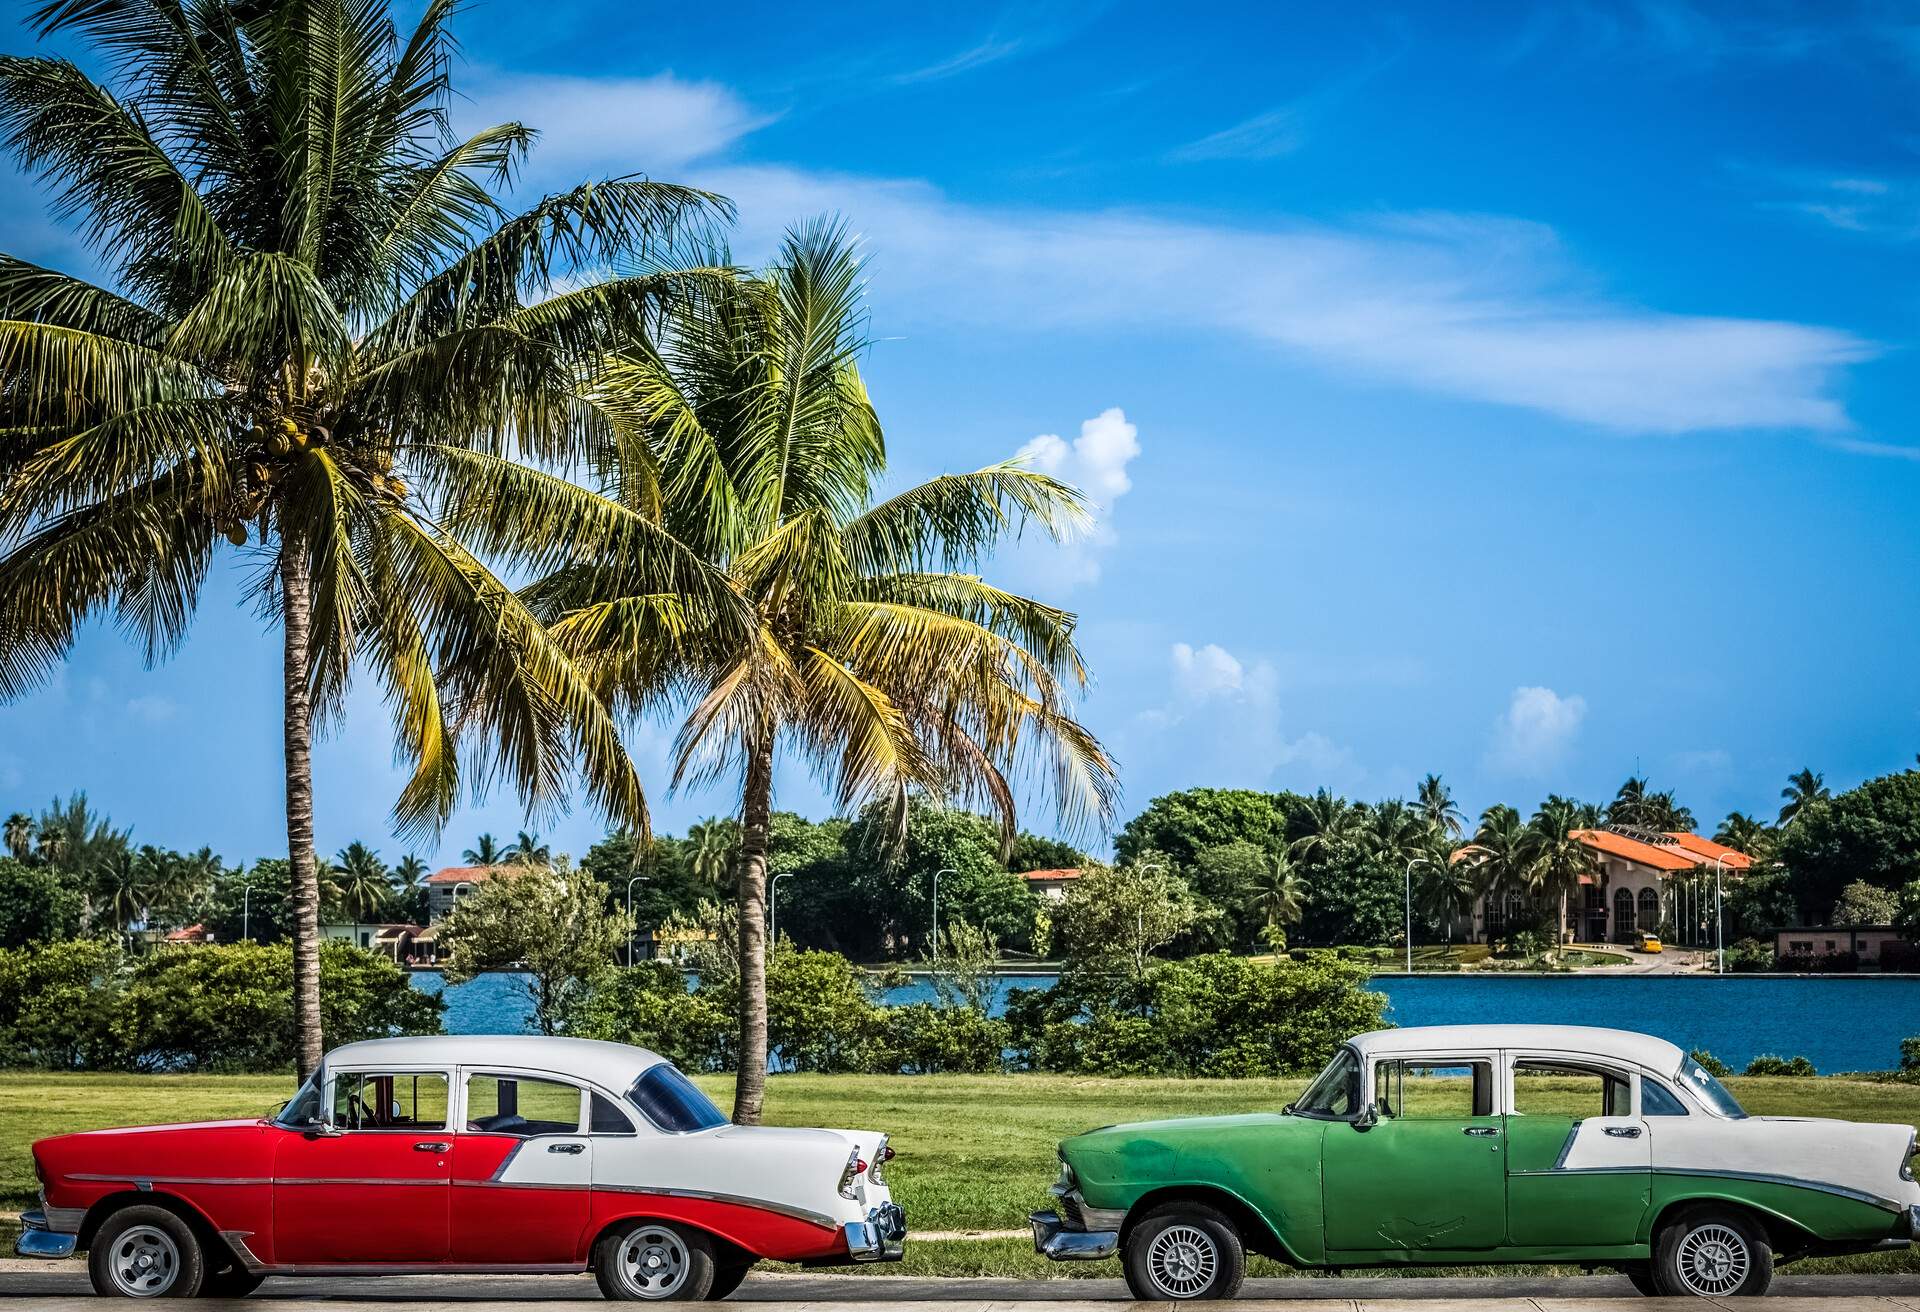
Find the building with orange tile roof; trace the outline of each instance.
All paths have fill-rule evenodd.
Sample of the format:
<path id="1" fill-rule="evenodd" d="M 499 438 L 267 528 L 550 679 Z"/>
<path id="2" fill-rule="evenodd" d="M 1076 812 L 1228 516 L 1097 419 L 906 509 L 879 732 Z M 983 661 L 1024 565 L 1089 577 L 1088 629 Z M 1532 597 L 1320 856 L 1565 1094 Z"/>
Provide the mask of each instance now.
<path id="1" fill-rule="evenodd" d="M 1595 872 L 1568 901 L 1565 935 L 1576 941 L 1631 943 L 1640 932 L 1657 933 L 1698 919 L 1703 912 L 1689 901 L 1684 907 L 1676 896 L 1676 881 L 1717 870 L 1725 877 L 1739 878 L 1753 865 L 1748 855 L 1692 833 L 1644 831 L 1620 827 L 1576 830 L 1571 835 L 1592 853 Z M 1535 914 L 1525 896 L 1509 892 L 1483 896 L 1474 914 L 1476 936 L 1489 941 L 1503 937 L 1512 923 Z"/>

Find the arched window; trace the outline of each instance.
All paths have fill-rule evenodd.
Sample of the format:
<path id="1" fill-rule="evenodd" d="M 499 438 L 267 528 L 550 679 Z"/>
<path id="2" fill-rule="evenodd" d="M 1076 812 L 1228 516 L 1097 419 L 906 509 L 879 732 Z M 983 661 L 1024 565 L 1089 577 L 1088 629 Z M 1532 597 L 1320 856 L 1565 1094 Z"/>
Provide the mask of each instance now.
<path id="1" fill-rule="evenodd" d="M 1645 888 L 1640 891 L 1638 898 L 1638 914 L 1637 929 L 1651 933 L 1656 932 L 1659 924 L 1659 896 L 1653 888 Z"/>
<path id="2" fill-rule="evenodd" d="M 1633 892 L 1625 887 L 1615 890 L 1614 897 L 1612 936 L 1617 940 L 1624 940 L 1631 932 L 1635 923 L 1635 904 Z"/>

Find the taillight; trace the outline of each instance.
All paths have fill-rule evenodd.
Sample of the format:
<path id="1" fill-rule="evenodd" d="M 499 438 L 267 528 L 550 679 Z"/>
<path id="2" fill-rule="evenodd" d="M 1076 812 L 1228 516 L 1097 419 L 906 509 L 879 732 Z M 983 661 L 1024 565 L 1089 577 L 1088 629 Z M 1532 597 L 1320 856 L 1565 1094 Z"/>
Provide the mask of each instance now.
<path id="1" fill-rule="evenodd" d="M 897 1155 L 884 1137 L 868 1168 L 868 1179 L 876 1185 L 885 1185 L 885 1166 Z"/>
<path id="2" fill-rule="evenodd" d="M 855 1180 L 866 1165 L 859 1156 L 859 1149 L 857 1144 L 848 1158 L 839 1181 L 838 1192 L 844 1198 L 852 1200 L 857 1197 L 853 1187 Z"/>

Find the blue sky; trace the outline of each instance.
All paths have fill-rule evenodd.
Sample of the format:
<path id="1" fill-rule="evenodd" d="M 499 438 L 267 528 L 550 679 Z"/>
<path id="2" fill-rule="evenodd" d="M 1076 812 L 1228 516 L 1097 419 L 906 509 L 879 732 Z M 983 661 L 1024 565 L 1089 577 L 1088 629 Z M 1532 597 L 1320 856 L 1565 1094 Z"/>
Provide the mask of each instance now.
<path id="1" fill-rule="evenodd" d="M 519 117 L 546 132 L 522 191 L 637 169 L 722 190 L 740 206 L 735 254 L 761 257 L 789 222 L 843 213 L 869 249 L 875 347 L 867 370 L 901 482 L 1027 451 L 1101 500 L 1099 531 L 1067 551 L 1013 551 L 993 573 L 1076 610 L 1096 682 L 1083 713 L 1121 760 L 1129 814 L 1159 792 L 1200 783 L 1404 796 L 1425 771 L 1440 771 L 1469 809 L 1560 792 L 1602 799 L 1634 769 L 1677 791 L 1708 826 L 1733 807 L 1770 815 L 1785 774 L 1808 764 L 1839 786 L 1910 763 L 1920 745 L 1913 582 L 1920 548 L 1920 406 L 1912 348 L 1920 312 L 1920 19 L 1897 5 L 1596 5 L 976 6 L 708 6 L 492 3 L 463 15 L 465 125 Z M 237 569 L 210 593 L 188 648 L 153 672 L 108 625 L 86 635 L 59 683 L 0 711 L 0 813 L 82 786 L 144 840 L 253 857 L 281 846 L 276 643 L 240 608 Z M 318 752 L 319 842 L 328 851 L 362 837 L 392 857 L 390 736 L 370 691 Z M 92 266 L 21 178 L 0 176 L 0 249 L 82 271 Z M 726 794 L 667 796 L 662 725 L 634 733 L 662 828 L 732 809 Z M 498 795 L 457 817 L 438 856 L 523 824 L 513 799 Z M 581 811 L 542 824 L 559 847 L 581 853 L 601 827 Z M 777 803 L 823 815 L 819 792 L 789 771 Z"/>

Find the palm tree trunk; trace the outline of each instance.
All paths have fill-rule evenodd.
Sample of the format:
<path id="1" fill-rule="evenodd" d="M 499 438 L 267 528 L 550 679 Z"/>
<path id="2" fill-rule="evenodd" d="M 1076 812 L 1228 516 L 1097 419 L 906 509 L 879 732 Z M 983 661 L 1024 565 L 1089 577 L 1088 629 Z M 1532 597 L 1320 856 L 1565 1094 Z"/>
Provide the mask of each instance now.
<path id="1" fill-rule="evenodd" d="M 740 989 L 739 1069 L 737 1073 L 733 1120 L 740 1124 L 758 1124 L 762 1117 L 768 1056 L 765 915 L 766 862 L 769 843 L 773 738 L 766 732 L 754 746 L 747 761 L 740 847 L 736 864 Z"/>
<path id="2" fill-rule="evenodd" d="M 283 537 L 280 565 L 284 618 L 284 736 L 290 884 L 289 893 L 293 911 L 293 976 L 297 1077 L 302 1081 L 320 1064 L 323 1053 L 320 1015 L 319 888 L 313 836 L 311 692 L 309 683 L 311 604 L 310 584 L 300 542 Z"/>

